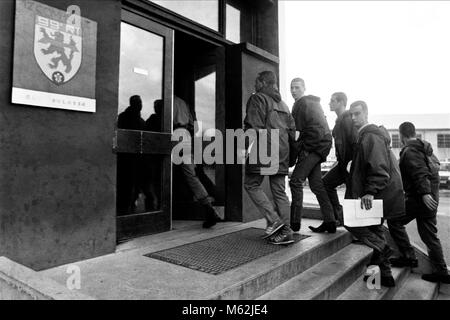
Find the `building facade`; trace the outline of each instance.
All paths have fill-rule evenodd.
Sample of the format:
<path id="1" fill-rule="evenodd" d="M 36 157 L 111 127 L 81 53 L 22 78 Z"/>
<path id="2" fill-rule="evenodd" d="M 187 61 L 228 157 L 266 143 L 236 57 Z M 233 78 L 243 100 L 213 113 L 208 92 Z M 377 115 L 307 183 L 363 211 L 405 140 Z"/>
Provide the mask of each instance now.
<path id="1" fill-rule="evenodd" d="M 450 157 L 450 114 L 406 114 L 402 115 L 374 115 L 370 116 L 370 121 L 376 124 L 385 126 L 391 136 L 391 147 L 398 158 L 401 148 L 402 148 L 398 129 L 401 123 L 408 121 L 414 124 L 416 128 L 416 133 L 418 137 L 427 141 L 432 145 L 434 153 L 440 161 L 449 161 Z"/>
<path id="2" fill-rule="evenodd" d="M 0 2 L 0 35 L 3 54 L 0 58 L 1 85 L 0 140 L 0 254 L 37 270 L 114 252 L 118 241 L 170 230 L 173 219 L 202 219 L 202 214 L 171 161 L 172 113 L 174 95 L 182 98 L 193 108 L 202 127 L 201 133 L 214 128 L 222 133 L 227 129 L 242 128 L 246 100 L 253 91 L 256 75 L 264 70 L 278 71 L 278 3 L 272 0 L 250 1 L 226 0 L 193 1 L 107 0 L 6 0 Z M 221 207 L 226 221 L 249 221 L 260 217 L 243 190 L 243 165 L 219 164 L 203 165 L 202 175 L 213 183 L 216 206 Z M 145 130 L 119 126 L 118 116 L 126 110 L 132 95 L 140 95 L 142 99 L 141 117 L 146 123 Z M 24 87 L 27 82 L 39 87 L 39 91 Z M 53 96 L 52 101 L 43 102 L 50 92 Z M 60 21 L 67 14 L 67 22 Z M 204 148 L 210 142 L 202 141 Z M 60 70 L 47 73 L 51 68 Z"/>

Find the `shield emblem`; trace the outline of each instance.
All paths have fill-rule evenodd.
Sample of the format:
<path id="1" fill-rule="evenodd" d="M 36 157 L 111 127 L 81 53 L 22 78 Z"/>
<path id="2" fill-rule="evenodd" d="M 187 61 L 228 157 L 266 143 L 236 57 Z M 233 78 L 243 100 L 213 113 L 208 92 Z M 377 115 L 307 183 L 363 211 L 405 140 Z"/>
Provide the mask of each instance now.
<path id="1" fill-rule="evenodd" d="M 74 77 L 80 68 L 82 59 L 82 31 L 81 27 L 68 24 L 64 21 L 57 21 L 54 17 L 51 19 L 47 17 L 36 15 L 34 45 L 34 56 L 39 66 L 48 79 L 57 85 L 63 85 Z"/>

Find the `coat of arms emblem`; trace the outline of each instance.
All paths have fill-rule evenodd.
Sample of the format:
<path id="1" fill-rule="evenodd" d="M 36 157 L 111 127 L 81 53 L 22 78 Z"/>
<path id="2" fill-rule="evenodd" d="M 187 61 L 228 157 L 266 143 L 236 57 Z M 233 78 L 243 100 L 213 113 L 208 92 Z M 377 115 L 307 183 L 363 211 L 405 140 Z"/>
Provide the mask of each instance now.
<path id="1" fill-rule="evenodd" d="M 79 16 L 74 16 L 79 19 L 70 18 L 65 21 L 60 21 L 55 17 L 47 17 L 36 14 L 35 20 L 34 55 L 39 66 L 48 79 L 57 85 L 61 85 L 69 81 L 75 76 L 81 65 L 82 57 L 82 31 Z"/>

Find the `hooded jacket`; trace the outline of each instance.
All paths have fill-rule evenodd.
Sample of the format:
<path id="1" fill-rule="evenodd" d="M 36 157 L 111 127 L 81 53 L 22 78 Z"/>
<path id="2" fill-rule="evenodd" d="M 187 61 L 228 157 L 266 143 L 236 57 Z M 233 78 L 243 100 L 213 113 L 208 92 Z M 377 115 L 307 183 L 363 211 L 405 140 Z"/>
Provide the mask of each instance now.
<path id="1" fill-rule="evenodd" d="M 436 215 L 436 210 L 431 211 L 423 204 L 422 196 L 426 194 L 431 194 L 433 198 L 437 201 L 439 200 L 439 178 L 432 175 L 427 163 L 426 157 L 433 155 L 433 150 L 431 144 L 423 140 L 417 139 L 408 141 L 402 149 L 400 153 L 400 167 L 406 199 L 406 211 L 408 215 L 426 217 Z"/>
<path id="2" fill-rule="evenodd" d="M 253 129 L 257 131 L 261 129 L 267 129 L 267 139 L 262 139 L 259 135 L 252 146 L 250 154 L 247 160 L 246 168 L 246 172 L 266 175 L 283 174 L 288 174 L 289 164 L 289 136 L 295 136 L 295 124 L 291 114 L 287 106 L 281 99 L 281 95 L 276 89 L 270 88 L 262 88 L 259 92 L 252 94 L 247 103 L 246 110 L 246 115 L 244 121 L 244 130 Z M 271 129 L 278 129 L 279 137 L 277 142 L 279 147 L 278 158 L 271 156 L 272 138 L 272 133 Z M 265 140 L 266 152 L 261 152 L 265 155 L 270 156 L 270 164 L 262 163 L 259 154 L 260 144 Z M 252 159 L 257 159 L 256 163 L 251 162 Z"/>
<path id="3" fill-rule="evenodd" d="M 305 151 L 317 153 L 321 158 L 322 162 L 326 161 L 326 159 L 330 151 L 332 144 L 332 136 L 322 108 L 320 104 L 320 98 L 312 95 L 304 96 L 295 102 L 292 111 L 292 115 L 295 121 L 296 129 L 300 132 L 300 136 L 298 146 L 299 152 L 305 150 Z"/>
<path id="4" fill-rule="evenodd" d="M 352 160 L 354 147 L 357 141 L 358 131 L 352 122 L 351 115 L 348 110 L 342 113 L 336 120 L 335 125 L 332 131 L 332 134 L 334 138 L 335 144 L 336 155 L 339 166 L 344 170 L 346 169 L 348 162 Z"/>
<path id="5" fill-rule="evenodd" d="M 389 134 L 385 128 L 370 124 L 360 130 L 354 152 L 350 171 L 349 184 L 346 191 L 346 198 L 357 199 L 367 194 L 373 195 L 375 199 L 383 199 L 383 212 L 384 218 L 388 219 L 404 215 L 405 209 L 405 205 L 402 181 L 398 163 L 390 147 L 391 140 Z"/>

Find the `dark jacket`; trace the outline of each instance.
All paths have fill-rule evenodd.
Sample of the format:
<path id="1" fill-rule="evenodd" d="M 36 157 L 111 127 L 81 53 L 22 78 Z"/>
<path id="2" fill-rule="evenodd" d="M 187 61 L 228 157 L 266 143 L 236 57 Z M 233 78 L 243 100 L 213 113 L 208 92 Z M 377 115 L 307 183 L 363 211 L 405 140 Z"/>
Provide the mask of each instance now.
<path id="1" fill-rule="evenodd" d="M 252 173 L 268 175 L 281 174 L 288 174 L 289 164 L 289 136 L 295 137 L 295 124 L 287 105 L 281 99 L 280 93 L 277 90 L 269 88 L 264 88 L 258 92 L 251 95 L 247 103 L 246 110 L 246 115 L 244 121 L 244 130 L 253 129 L 267 129 L 267 151 L 262 154 L 270 155 L 272 144 L 271 145 L 272 135 L 271 129 L 279 129 L 279 137 L 278 142 L 279 150 L 277 163 L 274 163 L 274 159 L 272 156 L 269 164 L 262 164 L 258 154 L 260 145 L 259 143 L 260 137 L 258 136 L 251 149 L 250 155 L 247 160 L 246 169 L 246 173 Z M 278 166 L 277 170 L 269 172 L 265 171 L 270 167 L 275 168 Z M 251 159 L 257 159 L 257 163 L 251 163 Z M 261 171 L 262 168 L 267 169 Z"/>
<path id="2" fill-rule="evenodd" d="M 300 137 L 298 141 L 298 146 L 299 152 L 304 150 L 316 153 L 321 157 L 322 161 L 325 161 L 330 151 L 332 144 L 332 136 L 322 108 L 320 104 L 320 98 L 312 95 L 304 96 L 295 102 L 292 111 L 292 115 L 295 121 L 296 130 L 300 132 Z"/>
<path id="3" fill-rule="evenodd" d="M 430 143 L 423 140 L 417 139 L 408 141 L 402 149 L 400 153 L 400 167 L 406 199 L 406 213 L 413 216 L 428 217 L 436 215 L 436 210 L 431 211 L 423 204 L 422 196 L 426 194 L 431 194 L 433 198 L 437 201 L 439 200 L 439 177 L 433 177 L 428 166 L 426 156 L 430 156 L 434 153 Z"/>
<path id="4" fill-rule="evenodd" d="M 347 166 L 348 162 L 352 160 L 354 147 L 357 141 L 358 131 L 352 121 L 350 111 L 346 111 L 339 116 L 336 120 L 332 133 L 335 143 L 335 147 L 337 160 L 339 165 L 341 169 L 345 170 Z"/>
<path id="5" fill-rule="evenodd" d="M 145 128 L 145 121 L 141 118 L 140 113 L 141 112 L 134 107 L 129 106 L 126 110 L 119 114 L 118 119 L 117 125 L 118 129 L 139 130 L 144 130 Z"/>
<path id="6" fill-rule="evenodd" d="M 346 198 L 357 199 L 367 194 L 373 195 L 375 199 L 382 199 L 384 218 L 388 219 L 404 215 L 405 209 L 403 187 L 398 163 L 390 147 L 390 136 L 386 129 L 372 124 L 371 123 L 358 132 L 358 140 L 354 152 L 350 173 L 349 182 L 346 192 Z"/>

